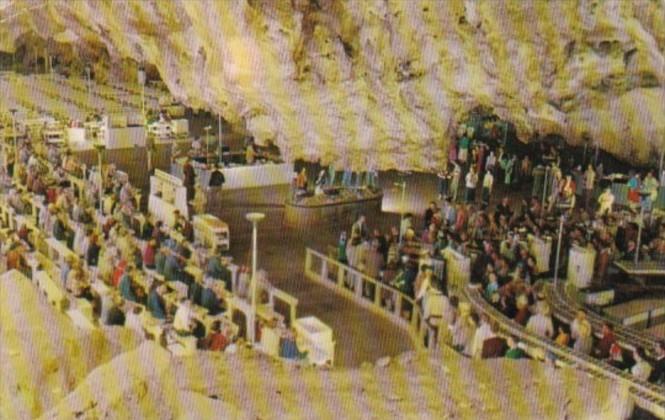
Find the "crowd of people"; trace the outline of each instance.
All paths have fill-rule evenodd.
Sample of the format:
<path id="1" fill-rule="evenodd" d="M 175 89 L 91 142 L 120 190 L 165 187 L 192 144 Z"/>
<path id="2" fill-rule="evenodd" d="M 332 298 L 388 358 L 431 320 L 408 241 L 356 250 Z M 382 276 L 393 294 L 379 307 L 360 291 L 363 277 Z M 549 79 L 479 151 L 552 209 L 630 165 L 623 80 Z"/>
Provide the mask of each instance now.
<path id="1" fill-rule="evenodd" d="M 349 231 L 341 233 L 337 248 L 338 260 L 412 297 L 422 306 L 425 319 L 441 339 L 469 356 L 502 354 L 517 343 L 514 337 L 498 347 L 497 329 L 489 320 L 477 316 L 467 304 L 458 302 L 441 267 L 442 251 L 447 248 L 470 258 L 470 281 L 482 289 L 487 300 L 505 315 L 522 325 L 531 333 L 550 339 L 584 353 L 607 359 L 612 342 L 608 345 L 609 338 L 594 343 L 592 325 L 581 320 L 570 326 L 555 323 L 539 285 L 554 271 L 554 252 L 541 256 L 529 246 L 530 238 L 540 238 L 551 242 L 554 251 L 562 221 L 560 267 L 565 267 L 569 248 L 575 245 L 595 250 L 594 283 L 607 285 L 616 274 L 611 263 L 618 259 L 634 260 L 637 251 L 638 207 L 643 206 L 647 214 L 641 235 L 640 260 L 665 261 L 665 220 L 653 209 L 659 184 L 648 171 L 640 185 L 628 185 L 639 192 L 637 206 L 632 192 L 627 206 L 618 206 L 610 188 L 598 182 L 603 176 L 592 166 L 587 166 L 582 195 L 577 191 L 574 172 L 581 168 L 571 163 L 562 166 L 560 151 L 545 149 L 540 160 L 525 155 L 520 159 L 503 151 L 501 147 L 492 151 L 487 145 L 474 143 L 468 131 L 464 131 L 449 161 L 450 173 L 446 167 L 439 175 L 439 198 L 431 202 L 419 221 L 411 214 L 405 215 L 400 226 L 394 226 L 386 233 L 369 229 L 364 216 L 360 216 Z M 543 181 L 546 199 L 540 194 L 530 197 L 520 193 L 524 189 L 511 179 L 515 170 L 520 183 L 534 180 L 532 162 L 548 166 L 549 177 Z M 646 371 L 648 362 L 643 349 L 637 349 L 632 355 L 624 352 L 626 364 L 637 376 L 660 380 Z M 500 194 L 493 194 L 494 178 L 505 180 Z M 489 339 L 490 351 L 483 353 L 484 342 Z M 546 258 L 544 271 L 538 258 Z M 639 179 L 634 173 L 630 179 Z"/>
<path id="2" fill-rule="evenodd" d="M 206 247 L 195 239 L 192 223 L 176 209 L 173 215 L 174 223 L 170 226 L 140 211 L 140 193 L 130 183 L 127 175 L 111 165 L 102 168 L 88 167 L 70 152 L 29 138 L 19 143 L 17 157 L 6 145 L 2 150 L 0 170 L 0 205 L 2 209 L 0 220 L 0 271 L 17 270 L 32 278 L 34 271 L 47 270 L 34 256 L 51 254 L 47 240 L 54 239 L 65 247 L 50 273 L 68 295 L 69 307 L 85 301 L 92 307 L 93 323 L 101 325 L 122 325 L 134 329 L 142 335 L 165 343 L 177 341 L 177 337 L 193 338 L 200 349 L 223 350 L 246 335 L 243 322 L 235 323 L 223 315 L 226 300 L 232 293 L 247 300 L 250 278 L 248 267 L 240 267 L 234 286 L 230 256 L 223 249 Z M 276 325 L 282 333 L 283 354 L 300 359 L 303 353 L 293 351 L 296 333 L 285 325 Z M 269 286 L 264 274 L 258 290 L 266 290 Z M 21 223 L 10 228 L 14 214 L 21 217 Z M 191 270 L 200 271 L 202 275 L 193 275 Z"/>

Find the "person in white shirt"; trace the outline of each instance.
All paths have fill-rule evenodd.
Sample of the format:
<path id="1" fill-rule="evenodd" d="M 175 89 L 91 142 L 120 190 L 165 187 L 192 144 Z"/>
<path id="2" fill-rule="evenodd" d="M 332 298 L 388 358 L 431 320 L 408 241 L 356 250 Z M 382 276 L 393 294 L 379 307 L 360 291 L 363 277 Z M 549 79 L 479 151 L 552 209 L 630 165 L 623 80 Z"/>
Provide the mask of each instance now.
<path id="1" fill-rule="evenodd" d="M 465 193 L 465 202 L 475 202 L 475 194 L 477 186 L 478 180 L 478 175 L 475 170 L 475 166 L 471 166 L 466 176 L 465 181 L 466 188 Z"/>
<path id="2" fill-rule="evenodd" d="M 575 341 L 574 344 L 573 349 L 584 354 L 590 354 L 593 345 L 592 328 L 583 311 L 578 311 L 576 317 L 571 325 L 571 338 Z"/>
<path id="3" fill-rule="evenodd" d="M 552 318 L 551 318 L 549 305 L 546 302 L 542 301 L 537 304 L 537 314 L 529 318 L 526 328 L 528 331 L 544 338 L 552 338 L 554 332 Z"/>
<path id="4" fill-rule="evenodd" d="M 590 204 L 591 206 L 591 201 L 595 184 L 596 177 L 596 173 L 592 165 L 589 164 L 587 169 L 584 174 L 584 189 L 583 189 L 585 209 L 589 210 Z"/>
<path id="5" fill-rule="evenodd" d="M 635 363 L 631 369 L 631 374 L 637 378 L 641 380 L 646 381 L 650 376 L 653 368 L 646 360 L 646 354 L 643 348 L 637 347 L 633 353 Z"/>
<path id="6" fill-rule="evenodd" d="M 494 336 L 495 334 L 492 332 L 491 325 L 486 315 L 482 315 L 480 321 L 480 325 L 476 330 L 474 336 L 472 340 L 471 349 L 471 357 L 476 359 L 480 359 L 482 352 L 483 344 L 485 340 Z"/>
<path id="7" fill-rule="evenodd" d="M 601 216 L 605 214 L 612 214 L 612 207 L 615 201 L 615 197 L 609 187 L 604 190 L 604 192 L 599 196 L 598 201 L 599 207 L 597 212 L 597 216 Z"/>
<path id="8" fill-rule="evenodd" d="M 459 188 L 460 181 L 461 175 L 461 167 L 457 163 L 453 162 L 454 167 L 452 173 L 452 177 L 450 187 L 450 196 L 453 203 L 456 201 Z"/>
<path id="9" fill-rule="evenodd" d="M 180 334 L 185 335 L 190 333 L 192 329 L 192 318 L 193 316 L 190 302 L 186 298 L 182 298 L 179 305 L 174 317 L 173 326 L 176 331 Z"/>
<path id="10" fill-rule="evenodd" d="M 483 178 L 482 185 L 482 201 L 484 205 L 489 205 L 490 199 L 494 181 L 494 177 L 490 170 L 487 170 Z"/>

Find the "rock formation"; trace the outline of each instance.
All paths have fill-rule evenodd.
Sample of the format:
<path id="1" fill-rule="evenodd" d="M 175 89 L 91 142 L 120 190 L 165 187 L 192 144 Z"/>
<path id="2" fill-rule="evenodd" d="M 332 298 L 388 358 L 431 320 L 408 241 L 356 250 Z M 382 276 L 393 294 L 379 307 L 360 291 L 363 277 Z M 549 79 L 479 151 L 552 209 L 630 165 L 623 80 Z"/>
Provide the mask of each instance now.
<path id="1" fill-rule="evenodd" d="M 379 168 L 432 169 L 442 162 L 459 123 L 469 111 L 481 105 L 514 124 L 520 141 L 552 133 L 562 135 L 572 144 L 597 144 L 610 153 L 636 163 L 653 162 L 665 144 L 665 0 L 572 0 L 568 1 L 522 0 L 352 0 L 124 1 L 4 0 L 0 2 L 0 50 L 13 51 L 34 33 L 52 45 L 72 45 L 80 58 L 94 63 L 98 74 L 128 70 L 128 59 L 155 66 L 175 97 L 196 108 L 208 108 L 253 134 L 258 141 L 274 139 L 287 156 L 345 162 L 357 168 L 374 159 Z"/>
<path id="2" fill-rule="evenodd" d="M 251 418 L 272 419 L 329 418 L 384 418 L 407 419 L 438 418 L 548 418 L 621 419 L 624 407 L 615 385 L 606 381 L 592 379 L 574 369 L 554 370 L 538 362 L 502 360 L 472 361 L 448 350 L 434 356 L 407 353 L 385 367 L 368 365 L 352 370 L 340 369 L 324 370 L 302 367 L 265 358 L 247 349 L 241 349 L 235 354 L 199 352 L 192 357 L 177 358 L 150 341 L 137 349 L 121 355 L 94 370 L 81 385 L 41 419 L 93 418 L 116 419 L 128 418 L 165 419 Z"/>
<path id="3" fill-rule="evenodd" d="M 123 328 L 103 328 L 92 331 L 79 331 L 67 316 L 56 310 L 39 294 L 37 287 L 24 277 L 18 280 L 9 275 L 2 275 L 0 279 L 0 419 L 32 419 L 57 403 L 76 387 L 92 369 L 119 354 L 137 346 L 141 340 L 134 332 Z"/>

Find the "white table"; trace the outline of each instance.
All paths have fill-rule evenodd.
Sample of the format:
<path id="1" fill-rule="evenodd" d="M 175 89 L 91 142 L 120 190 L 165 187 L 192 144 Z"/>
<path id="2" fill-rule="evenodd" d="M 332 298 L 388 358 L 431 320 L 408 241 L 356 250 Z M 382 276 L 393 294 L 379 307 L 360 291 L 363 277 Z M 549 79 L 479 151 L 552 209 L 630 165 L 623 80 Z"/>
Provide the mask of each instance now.
<path id="1" fill-rule="evenodd" d="M 311 316 L 297 319 L 293 325 L 298 334 L 298 339 L 304 341 L 304 346 L 309 352 L 308 357 L 311 363 L 318 365 L 322 365 L 327 363 L 334 364 L 334 348 L 335 344 L 333 338 L 332 329 L 315 317 Z"/>

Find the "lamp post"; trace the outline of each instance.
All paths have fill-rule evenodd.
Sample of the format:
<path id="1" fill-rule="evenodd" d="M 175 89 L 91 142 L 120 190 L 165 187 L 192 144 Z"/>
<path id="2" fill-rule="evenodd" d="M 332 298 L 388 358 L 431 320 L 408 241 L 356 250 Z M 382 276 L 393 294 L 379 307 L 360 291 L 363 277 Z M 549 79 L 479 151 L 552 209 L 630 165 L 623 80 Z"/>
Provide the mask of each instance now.
<path id="1" fill-rule="evenodd" d="M 546 199 L 547 194 L 548 190 L 548 181 L 549 169 L 550 171 L 549 165 L 545 165 L 545 170 L 543 182 L 543 193 L 542 198 L 541 211 L 545 209 Z"/>
<path id="2" fill-rule="evenodd" d="M 219 161 L 220 167 L 223 163 L 223 152 L 222 133 L 221 114 L 218 114 L 218 133 L 219 153 Z"/>
<path id="3" fill-rule="evenodd" d="M 206 165 L 208 164 L 209 150 L 209 133 L 211 129 L 211 126 L 205 126 L 204 129 L 206 133 L 206 161 L 205 159 Z"/>
<path id="4" fill-rule="evenodd" d="M 559 269 L 560 257 L 561 248 L 563 232 L 563 228 L 565 217 L 564 215 L 561 215 L 560 220 L 558 236 L 557 247 L 555 260 L 554 277 L 554 281 L 556 285 L 558 282 L 558 273 Z"/>
<path id="5" fill-rule="evenodd" d="M 141 103 L 143 120 L 143 124 L 145 127 L 146 123 L 145 100 L 145 92 L 146 74 L 144 69 L 141 65 L 138 70 L 137 80 L 138 82 L 141 86 Z"/>
<path id="6" fill-rule="evenodd" d="M 101 141 L 99 141 L 93 144 L 97 152 L 98 157 L 99 179 L 99 209 L 100 215 L 99 219 L 100 225 L 102 220 L 103 212 L 103 196 L 104 194 L 103 183 L 102 156 L 105 146 Z"/>
<path id="7" fill-rule="evenodd" d="M 16 116 L 15 116 L 17 111 L 15 108 L 11 108 L 10 112 L 12 116 L 12 131 L 14 144 L 15 160 L 15 165 L 14 163 L 15 167 L 18 161 L 18 145 L 16 129 Z"/>
<path id="8" fill-rule="evenodd" d="M 399 239 L 399 244 L 402 245 L 403 235 L 403 225 L 405 205 L 405 200 L 406 182 L 407 181 L 403 180 L 402 181 L 394 183 L 394 185 L 401 188 L 401 193 L 400 216 Z"/>
<path id="9" fill-rule="evenodd" d="M 257 308 L 256 284 L 257 258 L 257 224 L 265 218 L 265 214 L 256 212 L 246 214 L 246 219 L 252 223 L 252 264 L 251 287 L 251 309 L 250 324 L 248 329 L 248 333 L 251 338 L 251 342 L 254 343 L 256 338 L 255 332 L 255 328 Z"/>
<path id="10" fill-rule="evenodd" d="M 644 221 L 644 205 L 640 202 L 640 211 L 638 223 L 638 232 L 636 246 L 634 261 L 635 265 L 638 263 L 641 244 L 641 239 Z M 644 199 L 644 195 L 641 191 L 640 196 L 642 202 Z"/>

